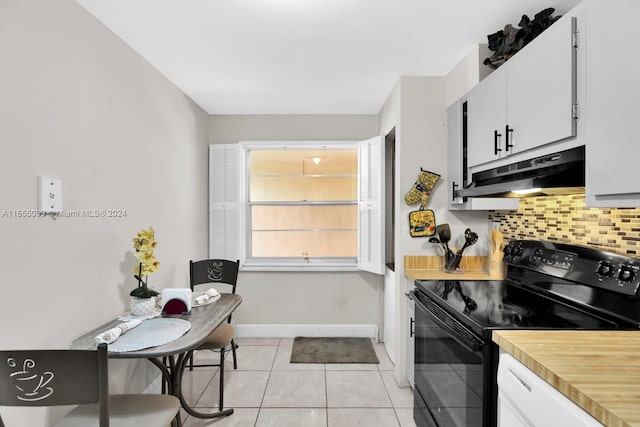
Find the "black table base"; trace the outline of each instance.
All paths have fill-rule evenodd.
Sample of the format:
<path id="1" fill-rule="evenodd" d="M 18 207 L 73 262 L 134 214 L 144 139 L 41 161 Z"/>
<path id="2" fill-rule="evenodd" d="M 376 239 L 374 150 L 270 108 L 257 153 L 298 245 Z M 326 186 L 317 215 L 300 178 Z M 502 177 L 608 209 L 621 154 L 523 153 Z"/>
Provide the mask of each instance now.
<path id="1" fill-rule="evenodd" d="M 185 401 L 182 390 L 182 380 L 184 371 L 193 352 L 193 349 L 187 352 L 179 354 L 176 361 L 175 356 L 164 357 L 162 361 L 156 358 L 148 358 L 152 363 L 159 368 L 162 374 L 163 382 L 163 392 L 177 397 L 180 401 L 182 408 L 189 414 L 194 417 L 204 419 L 211 419 L 221 417 L 228 416 L 234 413 L 234 409 L 231 408 L 208 413 L 201 412 L 196 410 Z M 176 418 L 176 423 L 178 427 L 182 425 L 179 412 Z M 224 370 L 221 366 L 219 375 L 224 376 Z M 224 390 L 220 390 L 221 398 Z M 223 360 L 222 366 L 225 365 Z"/>

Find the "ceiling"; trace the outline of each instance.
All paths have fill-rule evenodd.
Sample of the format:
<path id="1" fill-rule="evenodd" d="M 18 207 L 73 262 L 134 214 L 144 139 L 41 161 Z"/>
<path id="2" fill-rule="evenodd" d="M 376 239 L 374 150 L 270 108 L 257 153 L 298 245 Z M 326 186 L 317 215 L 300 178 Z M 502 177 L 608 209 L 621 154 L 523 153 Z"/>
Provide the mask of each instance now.
<path id="1" fill-rule="evenodd" d="M 566 12 L 580 0 L 262 0 L 75 0 L 148 61 L 209 114 L 377 114 L 400 76 L 445 76 L 477 43 L 486 43 L 486 36 L 510 24 L 517 25 L 524 13 L 531 18 L 542 9 L 555 6 L 556 14 Z"/>

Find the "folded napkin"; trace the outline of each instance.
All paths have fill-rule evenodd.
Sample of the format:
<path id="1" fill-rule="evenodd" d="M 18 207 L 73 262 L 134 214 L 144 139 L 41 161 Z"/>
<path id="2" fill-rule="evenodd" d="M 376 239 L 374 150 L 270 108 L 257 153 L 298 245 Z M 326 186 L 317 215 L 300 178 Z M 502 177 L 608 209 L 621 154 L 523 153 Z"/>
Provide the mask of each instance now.
<path id="1" fill-rule="evenodd" d="M 96 342 L 101 343 L 105 343 L 109 344 L 113 342 L 117 339 L 123 334 L 132 329 L 136 327 L 142 323 L 142 319 L 136 319 L 121 323 L 119 325 L 100 334 L 96 336 Z"/>
<path id="2" fill-rule="evenodd" d="M 211 288 L 204 293 L 204 294 L 199 296 L 195 298 L 195 302 L 200 305 L 204 304 L 210 300 L 212 298 L 216 298 L 219 294 L 219 293 L 215 288 Z"/>

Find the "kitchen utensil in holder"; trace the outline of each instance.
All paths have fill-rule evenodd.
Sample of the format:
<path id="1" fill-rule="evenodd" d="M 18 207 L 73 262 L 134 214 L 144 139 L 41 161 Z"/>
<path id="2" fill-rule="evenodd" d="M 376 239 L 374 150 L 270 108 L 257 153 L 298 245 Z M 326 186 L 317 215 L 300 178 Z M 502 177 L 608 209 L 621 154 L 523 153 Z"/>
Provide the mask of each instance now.
<path id="1" fill-rule="evenodd" d="M 460 267 L 461 256 L 455 263 L 456 256 L 452 250 L 444 251 L 443 262 L 442 270 L 447 273 L 454 274 L 461 274 L 464 272 Z"/>
<path id="2" fill-rule="evenodd" d="M 454 256 L 453 251 L 446 251 L 445 256 L 444 271 L 451 273 L 462 273 L 462 270 L 459 268 L 463 253 L 466 248 L 476 243 L 478 239 L 478 235 L 474 232 L 467 228 L 465 231 L 465 242 L 461 249 L 458 250 Z"/>

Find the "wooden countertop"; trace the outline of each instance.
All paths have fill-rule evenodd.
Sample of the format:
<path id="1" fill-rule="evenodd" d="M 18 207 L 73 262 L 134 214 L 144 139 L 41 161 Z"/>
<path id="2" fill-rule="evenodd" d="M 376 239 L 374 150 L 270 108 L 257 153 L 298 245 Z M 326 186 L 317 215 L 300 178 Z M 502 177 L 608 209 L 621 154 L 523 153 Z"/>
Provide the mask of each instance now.
<path id="1" fill-rule="evenodd" d="M 492 280 L 488 272 L 481 270 L 465 271 L 461 274 L 446 272 L 442 270 L 412 269 L 405 269 L 404 273 L 407 278 L 414 280 L 488 280 Z"/>
<path id="2" fill-rule="evenodd" d="M 404 275 L 408 278 L 414 280 L 500 280 L 504 279 L 506 272 L 506 266 L 502 261 L 503 253 L 497 253 L 489 257 L 481 256 L 464 256 L 460 263 L 461 270 L 457 272 L 448 272 L 443 270 L 443 258 L 438 256 L 408 255 L 404 256 Z"/>
<path id="3" fill-rule="evenodd" d="M 493 341 L 602 423 L 609 427 L 640 426 L 640 331 L 505 331 L 493 332 Z"/>

